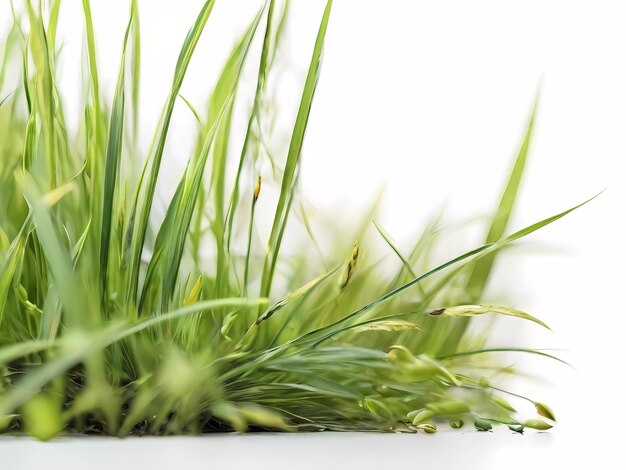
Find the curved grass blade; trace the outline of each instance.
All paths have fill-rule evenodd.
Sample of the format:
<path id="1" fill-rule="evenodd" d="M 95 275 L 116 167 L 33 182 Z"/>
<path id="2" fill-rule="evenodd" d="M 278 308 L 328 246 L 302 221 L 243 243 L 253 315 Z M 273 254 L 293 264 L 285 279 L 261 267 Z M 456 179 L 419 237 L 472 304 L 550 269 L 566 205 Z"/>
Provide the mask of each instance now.
<path id="1" fill-rule="evenodd" d="M 332 330 L 336 329 L 352 319 L 361 315 L 389 299 L 394 297 L 425 279 L 451 266 L 473 257 L 482 253 L 487 254 L 489 251 L 499 249 L 523 237 L 528 235 L 576 210 L 597 197 L 597 195 L 586 201 L 560 213 L 542 220 L 522 229 L 503 239 L 495 243 L 489 243 L 469 251 L 450 260 L 398 287 L 390 291 L 340 319 L 326 326 L 316 329 L 304 334 L 293 340 L 278 347 L 284 347 L 288 345 L 306 340 L 307 344 L 314 343 L 319 339 L 314 336 L 330 330 L 330 332 L 325 334 L 331 336 L 335 333 Z"/>
<path id="2" fill-rule="evenodd" d="M 438 360 L 454 359 L 455 358 L 488 353 L 507 352 L 517 352 L 533 354 L 546 357 L 558 361 L 571 367 L 571 365 L 565 361 L 555 356 L 536 349 L 520 348 L 509 348 L 505 347 L 503 348 L 487 348 L 478 350 L 466 351 L 461 351 L 445 355 L 441 355 L 436 358 Z"/>
<path id="3" fill-rule="evenodd" d="M 550 330 L 547 324 L 533 316 L 525 312 L 507 307 L 491 305 L 459 305 L 456 306 L 439 309 L 429 313 L 430 316 L 438 316 L 440 315 L 452 317 L 469 317 L 489 313 L 494 313 L 502 315 L 525 319 L 536 323 Z"/>

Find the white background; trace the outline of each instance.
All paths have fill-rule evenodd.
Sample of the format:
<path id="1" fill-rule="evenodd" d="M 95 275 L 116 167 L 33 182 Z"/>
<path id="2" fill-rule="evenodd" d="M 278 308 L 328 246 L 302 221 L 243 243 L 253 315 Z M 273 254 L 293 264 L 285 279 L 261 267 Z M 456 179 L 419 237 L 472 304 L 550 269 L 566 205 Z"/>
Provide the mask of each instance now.
<path id="1" fill-rule="evenodd" d="M 576 370 L 538 359 L 524 360 L 526 369 L 546 380 L 521 384 L 519 388 L 552 405 L 560 422 L 552 434 L 522 437 L 505 435 L 457 438 L 447 434 L 394 441 L 377 437 L 309 438 L 320 462 L 332 462 L 325 453 L 361 456 L 363 469 L 390 460 L 390 448 L 400 463 L 434 463 L 434 453 L 451 453 L 471 466 L 543 467 L 582 463 L 615 469 L 623 426 L 623 342 L 626 311 L 622 297 L 626 284 L 625 216 L 626 90 L 626 3 L 602 1 L 399 1 L 335 0 L 328 33 L 321 77 L 312 111 L 303 154 L 302 189 L 310 202 L 320 214 L 349 214 L 362 210 L 381 186 L 386 188 L 379 221 L 406 250 L 423 222 L 443 206 L 449 223 L 487 214 L 494 208 L 521 138 L 534 94 L 541 82 L 541 97 L 529 162 L 512 228 L 519 228 L 583 201 L 605 188 L 609 188 L 588 206 L 532 236 L 529 246 L 501 258 L 490 295 L 539 316 L 553 327 L 554 333 L 545 334 L 532 326 L 519 331 L 525 345 L 560 348 Z M 163 102 L 180 45 L 202 2 L 198 0 L 140 1 L 143 35 L 142 134 L 147 143 Z M 200 106 L 228 50 L 254 13 L 259 1 L 218 1 L 183 86 L 183 94 Z M 291 122 L 324 4 L 322 0 L 295 0 L 281 60 L 286 69 L 279 88 L 284 123 Z M 102 77 L 108 99 L 116 77 L 128 2 L 124 0 L 94 0 L 93 5 Z M 74 62 L 80 58 L 83 29 L 79 0 L 67 0 L 62 7 L 59 38 L 66 41 L 62 87 L 78 87 L 80 77 Z M 165 447 L 147 440 L 142 463 L 167 463 L 164 452 L 185 448 L 188 459 L 211 458 L 210 448 L 223 458 L 248 458 L 211 437 L 204 441 L 172 441 Z M 193 119 L 181 105 L 175 113 L 175 133 L 168 147 L 167 171 L 180 171 L 192 135 Z M 241 449 L 270 446 L 278 452 L 294 452 L 310 444 L 281 438 L 256 444 L 241 438 Z M 30 445 L 0 441 L 1 448 L 11 450 L 14 464 L 25 464 Z M 67 442 L 47 445 L 41 457 L 68 453 Z M 0 27 L 7 26 L 8 0 L 1 1 Z M 77 102 L 68 104 L 73 119 L 79 119 Z M 119 448 L 131 454 L 135 448 L 127 444 Z M 473 233 L 469 242 L 479 242 L 479 232 Z M 315 461 L 315 455 L 306 455 L 307 465 Z M 243 78 L 253 81 L 253 69 Z M 435 439 L 426 447 L 421 439 Z"/>

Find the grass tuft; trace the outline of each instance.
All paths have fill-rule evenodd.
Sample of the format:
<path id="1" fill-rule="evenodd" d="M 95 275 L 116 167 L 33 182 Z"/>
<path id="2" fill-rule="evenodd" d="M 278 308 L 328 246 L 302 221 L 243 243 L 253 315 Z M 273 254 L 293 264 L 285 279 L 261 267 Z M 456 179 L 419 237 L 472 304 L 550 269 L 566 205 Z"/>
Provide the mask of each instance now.
<path id="1" fill-rule="evenodd" d="M 548 405 L 491 384 L 512 370 L 497 359 L 504 353 L 561 359 L 540 350 L 485 343 L 485 331 L 476 336 L 468 326 L 477 315 L 506 316 L 548 327 L 543 321 L 514 308 L 490 305 L 483 295 L 499 252 L 505 247 L 566 215 L 579 205 L 507 235 L 532 138 L 535 106 L 508 182 L 481 245 L 433 267 L 429 261 L 440 235 L 436 221 L 426 227 L 412 249 L 406 251 L 376 222 L 374 208 L 356 234 L 322 253 L 297 192 L 301 153 L 320 72 L 326 31 L 330 26 L 332 0 L 324 8 L 286 155 L 272 155 L 268 149 L 274 107 L 268 88 L 283 34 L 288 2 L 264 1 L 231 51 L 209 96 L 207 113 L 179 94 L 196 46 L 209 21 L 215 0 L 206 1 L 184 40 L 152 146 L 143 156 L 138 141 L 141 41 L 138 2 L 131 0 L 116 85 L 110 106 L 100 87 L 90 0 L 83 0 L 87 62 L 80 127 L 69 133 L 55 71 L 61 48 L 55 43 L 61 2 L 26 2 L 15 10 L 13 27 L 2 43 L 0 78 L 0 108 L 0 432 L 27 433 L 44 441 L 64 433 L 160 435 L 253 430 L 366 430 L 434 433 L 446 423 L 458 429 L 466 422 L 485 432 L 500 424 L 520 433 L 526 428 L 549 430 L 556 416 Z M 187 106 L 198 122 L 197 142 L 160 224 L 151 219 L 159 174 L 175 105 Z M 242 72 L 255 40 L 260 46 L 255 91 L 248 110 L 246 131 L 238 141 L 231 129 Z M 376 264 L 365 231 L 376 231 L 395 255 L 397 272 L 387 273 Z M 312 247 L 287 256 L 281 248 L 287 226 L 300 222 Z M 264 194 L 273 181 L 258 170 L 265 161 L 280 180 L 276 202 Z M 521 416 L 507 399 L 533 403 L 538 416 Z M 273 217 L 268 238 L 261 240 L 258 219 L 268 208 Z"/>

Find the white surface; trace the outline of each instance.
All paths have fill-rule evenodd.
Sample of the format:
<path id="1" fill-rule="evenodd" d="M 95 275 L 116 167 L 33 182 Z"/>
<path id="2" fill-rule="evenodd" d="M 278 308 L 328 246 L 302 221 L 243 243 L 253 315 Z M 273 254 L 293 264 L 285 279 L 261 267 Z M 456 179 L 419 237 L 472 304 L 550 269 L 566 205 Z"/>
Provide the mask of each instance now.
<path id="1" fill-rule="evenodd" d="M 523 361 L 530 371 L 549 379 L 543 383 L 527 382 L 521 390 L 554 406 L 560 424 L 552 434 L 519 436 L 469 433 L 410 436 L 315 435 L 307 436 L 210 436 L 206 438 L 114 441 L 91 439 L 42 445 L 26 441 L 1 440 L 2 462 L 41 463 L 89 461 L 89 468 L 101 468 L 97 456 L 120 463 L 179 465 L 180 457 L 206 468 L 219 456 L 226 468 L 243 468 L 233 462 L 268 463 L 270 458 L 282 465 L 345 468 L 358 461 L 361 469 L 402 462 L 415 467 L 444 458 L 478 468 L 548 468 L 547 461 L 555 468 L 617 456 L 622 423 L 624 309 L 626 217 L 626 13 L 624 1 L 541 1 L 473 2 L 389 0 L 379 1 L 336 0 L 329 29 L 322 73 L 305 142 L 302 180 L 304 192 L 320 213 L 360 211 L 380 185 L 387 185 L 386 199 L 380 221 L 405 250 L 422 222 L 445 202 L 449 221 L 485 214 L 494 206 L 524 128 L 525 118 L 539 80 L 543 84 L 536 134 L 513 226 L 518 228 L 564 209 L 608 187 L 607 191 L 589 206 L 533 236 L 532 240 L 558 248 L 553 255 L 512 253 L 500 262 L 492 291 L 512 305 L 535 314 L 554 327 L 553 335 L 529 327 L 520 333 L 525 344 L 567 349 L 563 355 L 576 366 L 576 371 L 541 360 Z M 142 93 L 144 141 L 148 141 L 167 89 L 178 48 L 202 1 L 159 1 L 141 2 L 145 81 Z M 218 2 L 183 87 L 183 94 L 200 105 L 230 44 L 245 25 L 258 1 Z M 293 1 L 292 23 L 282 61 L 292 66 L 279 83 L 285 122 L 290 121 L 308 61 L 323 1 Z M 116 74 L 127 1 L 92 1 L 97 30 L 102 78 L 109 97 Z M 75 87 L 79 76 L 71 61 L 80 55 L 82 27 L 78 0 L 69 0 L 63 5 L 59 37 L 66 40 L 63 87 Z M 168 143 L 166 173 L 176 175 L 193 131 L 193 120 L 183 105 L 175 112 L 175 133 Z M 6 2 L 1 2 L 0 17 L 3 21 Z"/>
<path id="2" fill-rule="evenodd" d="M 205 469 L 236 470 L 252 468 L 259 470 L 304 469 L 345 469 L 378 470 L 383 468 L 432 469 L 448 468 L 465 469 L 505 468 L 510 470 L 523 469 L 566 468 L 568 464 L 576 464 L 573 468 L 619 468 L 619 461 L 612 461 L 608 451 L 612 443 L 606 442 L 601 448 L 593 448 L 589 445 L 572 446 L 566 430 L 555 433 L 528 433 L 524 436 L 505 433 L 489 433 L 459 430 L 441 432 L 434 435 L 336 433 L 241 435 L 216 435 L 196 437 L 140 438 L 121 440 L 113 438 L 93 438 L 63 439 L 45 444 L 26 439 L 9 441 L 5 438 L 0 438 L 3 468 L 14 470 L 53 469 L 77 470 L 144 469 Z M 584 440 L 594 431 L 583 431 Z"/>

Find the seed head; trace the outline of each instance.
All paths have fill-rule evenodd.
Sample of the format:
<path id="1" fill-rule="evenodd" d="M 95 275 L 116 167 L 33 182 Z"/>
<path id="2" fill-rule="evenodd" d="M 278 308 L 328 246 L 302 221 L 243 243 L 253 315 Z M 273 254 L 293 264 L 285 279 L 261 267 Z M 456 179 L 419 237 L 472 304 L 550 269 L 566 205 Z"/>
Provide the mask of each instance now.
<path id="1" fill-rule="evenodd" d="M 417 428 L 422 430 L 429 434 L 436 433 L 437 429 L 436 425 L 433 423 L 427 422 L 429 423 L 423 423 L 416 426 Z"/>
<path id="2" fill-rule="evenodd" d="M 262 179 L 261 175 L 259 175 L 254 188 L 253 199 L 253 201 L 255 204 L 258 199 L 261 189 Z"/>
<path id="3" fill-rule="evenodd" d="M 340 288 L 344 289 L 350 281 L 356 269 L 359 252 L 359 247 L 357 242 L 355 242 L 352 249 L 351 255 L 346 265 L 345 264 L 344 272 L 341 278 Z"/>
<path id="4" fill-rule="evenodd" d="M 538 414 L 553 421 L 556 421 L 555 416 L 553 412 L 549 406 L 543 403 L 539 402 L 535 402 L 534 404 Z"/>
<path id="5" fill-rule="evenodd" d="M 524 428 L 525 427 L 530 428 L 538 430 L 547 430 L 553 427 L 552 425 L 542 420 L 538 419 L 530 419 L 523 423 Z"/>

